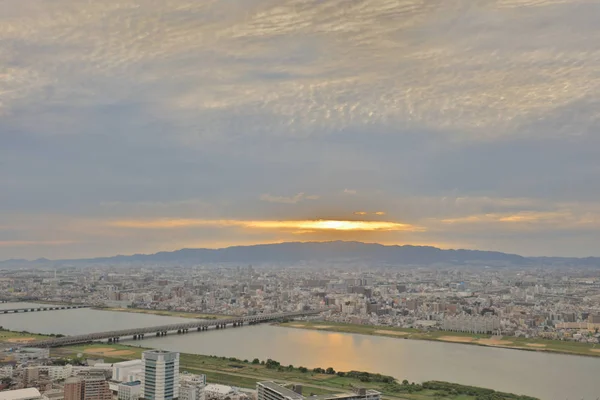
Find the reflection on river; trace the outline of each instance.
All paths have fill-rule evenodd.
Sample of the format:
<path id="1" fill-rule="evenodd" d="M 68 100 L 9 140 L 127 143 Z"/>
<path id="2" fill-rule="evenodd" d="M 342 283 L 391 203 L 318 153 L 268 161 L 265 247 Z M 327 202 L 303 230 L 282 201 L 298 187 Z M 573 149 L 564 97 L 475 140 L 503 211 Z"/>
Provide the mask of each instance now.
<path id="1" fill-rule="evenodd" d="M 186 334 L 126 342 L 132 344 L 190 353 L 235 357 L 243 359 L 272 358 L 286 365 L 331 368 L 338 370 L 361 370 L 380 373 L 411 381 L 441 380 L 492 388 L 505 391 L 535 396 L 545 400 L 594 399 L 600 396 L 600 380 L 596 377 L 600 368 L 600 358 L 550 354 L 447 343 L 406 340 L 393 338 L 347 334 L 260 325 Z M 13 315 L 0 315 L 0 324 L 9 329 L 46 333 L 78 334 L 140 326 L 150 326 L 185 320 L 180 318 L 90 310 L 65 310 Z"/>

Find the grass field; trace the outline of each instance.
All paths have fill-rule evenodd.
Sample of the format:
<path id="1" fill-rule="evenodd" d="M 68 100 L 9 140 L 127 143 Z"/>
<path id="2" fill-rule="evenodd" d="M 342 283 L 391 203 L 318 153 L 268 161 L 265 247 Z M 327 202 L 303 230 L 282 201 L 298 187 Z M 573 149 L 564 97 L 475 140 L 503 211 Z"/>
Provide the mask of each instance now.
<path id="1" fill-rule="evenodd" d="M 206 374 L 208 381 L 214 383 L 218 383 L 248 388 L 255 388 L 258 381 L 269 380 L 285 383 L 301 383 L 304 387 L 304 394 L 308 395 L 313 394 L 317 395 L 337 393 L 348 391 L 357 386 L 371 388 L 381 391 L 387 400 L 432 400 L 436 399 L 453 400 L 475 400 L 477 396 L 454 395 L 432 390 L 423 390 L 413 393 L 398 393 L 398 383 L 395 390 L 393 385 L 380 382 L 365 382 L 355 378 L 330 374 L 317 373 L 312 371 L 302 372 L 298 366 L 283 366 L 279 368 L 269 368 L 262 364 L 256 364 L 248 360 L 181 353 L 180 358 L 180 367 L 181 371 Z M 104 358 L 104 362 L 115 362 L 132 359 L 139 358 L 144 348 L 117 344 L 90 344 L 52 349 L 52 355 L 68 358 L 73 357 L 80 353 L 88 357 Z"/>
<path id="2" fill-rule="evenodd" d="M 428 332 L 412 329 L 352 324 L 329 322 L 312 322 L 295 321 L 287 323 L 283 323 L 279 326 L 302 329 L 308 329 L 337 332 L 382 336 L 404 339 L 440 341 L 464 344 L 508 348 L 532 351 L 543 351 L 588 356 L 600 356 L 600 345 L 566 341 L 548 340 L 539 338 L 531 339 L 511 337 L 505 337 L 500 340 L 495 340 L 489 335 L 478 335 L 466 333 L 443 331 L 432 331 Z"/>
<path id="3" fill-rule="evenodd" d="M 16 332 L 5 330 L 0 328 L 0 343 L 19 344 L 25 344 L 30 341 L 32 341 L 43 338 L 47 338 L 47 336 L 25 332 Z"/>
<path id="4" fill-rule="evenodd" d="M 147 309 L 125 308 L 113 308 L 109 307 L 107 308 L 97 308 L 98 310 L 111 311 L 123 312 L 136 313 L 157 315 L 164 316 L 168 316 L 184 318 L 203 319 L 214 319 L 233 318 L 229 315 L 209 314 L 177 311 L 159 310 Z"/>

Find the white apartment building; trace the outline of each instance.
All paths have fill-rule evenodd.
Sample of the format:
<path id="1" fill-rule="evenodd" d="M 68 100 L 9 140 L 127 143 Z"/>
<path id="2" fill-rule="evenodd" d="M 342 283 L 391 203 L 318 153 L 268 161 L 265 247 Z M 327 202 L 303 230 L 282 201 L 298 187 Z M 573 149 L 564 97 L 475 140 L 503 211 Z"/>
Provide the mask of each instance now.
<path id="1" fill-rule="evenodd" d="M 112 364 L 112 380 L 120 382 L 132 382 L 142 380 L 142 359 L 126 361 Z"/>
<path id="2" fill-rule="evenodd" d="M 52 381 L 60 380 L 64 380 L 73 375 L 73 366 L 69 364 L 62 366 L 47 366 L 48 378 Z"/>
<path id="3" fill-rule="evenodd" d="M 142 364 L 143 376 L 141 390 L 141 398 L 148 400 L 174 400 L 179 398 L 179 353 L 159 350 L 150 350 L 142 353 Z"/>
<path id="4" fill-rule="evenodd" d="M 462 315 L 455 316 L 445 316 L 442 325 L 443 330 L 473 333 L 478 334 L 492 334 L 497 332 L 501 329 L 500 317 L 496 316 Z"/>

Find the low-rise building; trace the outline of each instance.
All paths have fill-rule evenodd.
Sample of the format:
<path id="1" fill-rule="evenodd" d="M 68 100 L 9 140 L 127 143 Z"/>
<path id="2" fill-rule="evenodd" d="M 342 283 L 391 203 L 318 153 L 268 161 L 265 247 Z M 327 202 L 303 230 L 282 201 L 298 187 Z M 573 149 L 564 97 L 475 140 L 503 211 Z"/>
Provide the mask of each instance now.
<path id="1" fill-rule="evenodd" d="M 136 381 L 141 380 L 142 376 L 142 360 L 140 359 L 127 361 L 112 364 L 112 379 L 119 382 L 132 382 Z"/>
<path id="2" fill-rule="evenodd" d="M 380 400 L 381 396 L 381 393 L 375 390 L 361 388 L 357 388 L 353 391 L 345 393 L 341 393 L 306 397 L 302 395 L 302 386 L 296 385 L 291 389 L 273 382 L 268 381 L 266 382 L 257 382 L 257 400 Z"/>
<path id="3" fill-rule="evenodd" d="M 62 366 L 47 366 L 48 377 L 51 381 L 64 380 L 73 375 L 73 366 L 69 364 Z"/>
<path id="4" fill-rule="evenodd" d="M 0 366 L 0 378 L 3 378 L 12 377 L 14 368 L 13 367 L 12 365 L 4 365 Z"/>
<path id="5" fill-rule="evenodd" d="M 10 350 L 4 353 L 8 356 L 10 356 L 16 360 L 17 362 L 22 363 L 32 360 L 48 359 L 50 353 L 48 348 L 30 348 L 24 347 L 14 350 Z"/>
<path id="6" fill-rule="evenodd" d="M 206 400 L 222 400 L 227 397 L 231 397 L 230 398 L 238 393 L 238 390 L 230 386 L 218 384 L 209 384 L 204 387 L 204 395 Z"/>
<path id="7" fill-rule="evenodd" d="M 141 395 L 141 381 L 133 381 L 131 382 L 125 382 L 118 385 L 118 400 L 138 400 Z"/>
<path id="8" fill-rule="evenodd" d="M 492 334 L 498 331 L 501 327 L 500 318 L 496 316 L 464 315 L 458 315 L 456 316 L 446 316 L 443 321 L 442 326 L 443 330 L 473 333 L 480 334 Z"/>

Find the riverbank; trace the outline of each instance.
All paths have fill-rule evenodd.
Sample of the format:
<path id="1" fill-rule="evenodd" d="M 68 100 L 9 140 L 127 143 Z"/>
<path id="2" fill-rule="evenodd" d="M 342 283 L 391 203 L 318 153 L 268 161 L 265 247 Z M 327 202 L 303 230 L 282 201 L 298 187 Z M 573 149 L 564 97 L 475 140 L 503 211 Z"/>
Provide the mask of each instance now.
<path id="1" fill-rule="evenodd" d="M 459 332 L 439 331 L 424 331 L 413 329 L 368 325 L 349 324 L 325 321 L 321 322 L 292 321 L 290 322 L 277 324 L 277 326 L 300 329 L 308 329 L 344 333 L 349 333 L 390 337 L 400 339 L 424 340 L 456 343 L 461 344 L 514 349 L 527 351 L 550 352 L 563 354 L 596 357 L 600 357 L 600 345 L 565 341 L 539 339 L 531 339 L 512 337 L 498 337 L 487 335 L 479 335 Z"/>
<path id="2" fill-rule="evenodd" d="M 380 390 L 388 400 L 477 400 L 478 396 L 494 394 L 494 399 L 505 400 L 535 400 L 530 397 L 513 395 L 490 390 L 440 382 L 429 382 L 418 384 L 397 381 L 393 378 L 377 374 L 337 372 L 326 366 L 310 370 L 301 366 L 283 366 L 272 360 L 240 360 L 236 358 L 219 357 L 181 353 L 180 358 L 180 371 L 205 374 L 210 382 L 254 389 L 257 381 L 272 380 L 284 383 L 300 383 L 305 387 L 304 395 L 317 394 L 331 394 L 347 391 L 358 386 Z M 52 349 L 52 355 L 60 357 L 75 357 L 78 353 L 88 357 L 103 358 L 106 363 L 140 358 L 144 348 L 119 344 L 109 344 L 97 343 L 95 344 L 74 346 Z"/>
<path id="3" fill-rule="evenodd" d="M 104 311 L 111 311 L 144 314 L 185 318 L 200 319 L 205 319 L 209 320 L 220 319 L 232 318 L 234 317 L 229 315 L 213 314 L 201 313 L 178 311 L 160 310 L 148 309 L 130 308 L 108 307 L 94 307 L 93 309 Z"/>
<path id="4" fill-rule="evenodd" d="M 4 328 L 0 327 L 0 343 L 9 344 L 15 345 L 26 344 L 33 341 L 50 337 L 47 335 L 45 335 L 27 332 L 18 332 L 2 329 Z"/>

